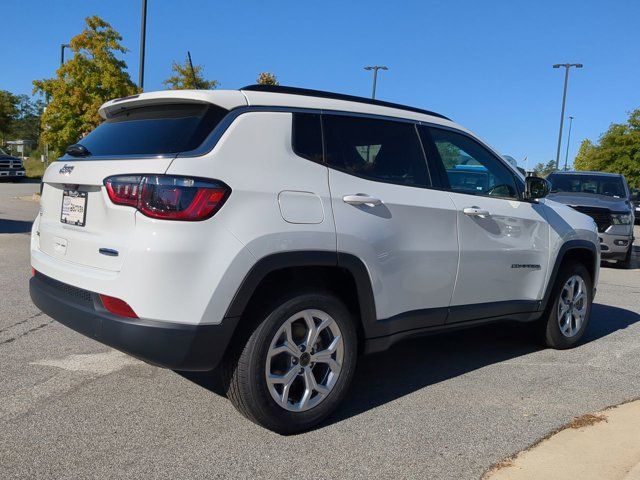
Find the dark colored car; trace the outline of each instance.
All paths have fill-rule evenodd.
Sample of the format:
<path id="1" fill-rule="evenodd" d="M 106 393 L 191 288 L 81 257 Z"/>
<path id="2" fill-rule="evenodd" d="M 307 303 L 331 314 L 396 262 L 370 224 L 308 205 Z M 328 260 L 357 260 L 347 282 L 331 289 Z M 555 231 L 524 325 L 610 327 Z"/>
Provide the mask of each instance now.
<path id="1" fill-rule="evenodd" d="M 636 207 L 632 202 L 631 192 L 623 175 L 603 172 L 572 172 L 554 172 L 547 177 L 551 184 L 551 192 L 548 198 L 567 205 L 593 218 L 598 228 L 601 250 L 601 258 L 607 260 L 615 260 L 625 268 L 630 268 L 634 237 L 633 227 Z"/>
<path id="2" fill-rule="evenodd" d="M 20 158 L 12 156 L 0 149 L 0 179 L 11 179 L 15 180 L 25 178 L 26 173 L 23 162 Z"/>

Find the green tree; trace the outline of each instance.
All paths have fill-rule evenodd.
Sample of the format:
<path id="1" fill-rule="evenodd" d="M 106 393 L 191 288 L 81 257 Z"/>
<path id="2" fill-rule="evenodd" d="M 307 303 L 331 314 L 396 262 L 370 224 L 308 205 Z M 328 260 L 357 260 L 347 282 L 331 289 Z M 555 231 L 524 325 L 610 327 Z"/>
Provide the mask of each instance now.
<path id="1" fill-rule="evenodd" d="M 12 127 L 18 112 L 17 105 L 17 97 L 10 92 L 4 90 L 0 90 L 0 147 L 6 139 L 5 137 L 10 133 Z"/>
<path id="2" fill-rule="evenodd" d="M 460 148 L 453 144 L 448 142 L 436 142 L 436 146 L 438 150 L 440 156 L 446 169 L 452 169 L 460 163 L 461 152 Z"/>
<path id="3" fill-rule="evenodd" d="M 271 85 L 275 86 L 279 85 L 279 83 L 277 79 L 275 74 L 268 72 L 263 72 L 261 73 L 260 73 L 256 81 L 258 85 Z"/>
<path id="4" fill-rule="evenodd" d="M 139 92 L 126 70 L 126 63 L 116 56 L 128 50 L 120 44 L 122 37 L 110 24 L 96 16 L 85 18 L 86 27 L 80 34 L 72 38 L 70 43 L 74 56 L 57 70 L 55 78 L 34 81 L 34 92 L 42 93 L 51 100 L 41 118 L 42 133 L 41 140 L 48 143 L 55 152 L 61 152 L 99 124 L 101 120 L 97 110 L 105 101 L 134 94 Z"/>
<path id="5" fill-rule="evenodd" d="M 554 160 L 549 160 L 546 164 L 541 162 L 534 166 L 533 172 L 538 176 L 547 177 L 551 173 L 555 171 L 556 164 Z"/>
<path id="6" fill-rule="evenodd" d="M 574 161 L 574 169 L 579 170 L 590 170 L 617 173 L 623 174 L 631 187 L 640 187 L 640 108 L 630 112 L 627 123 L 621 124 L 612 124 L 607 131 L 602 134 L 597 142 L 593 143 L 587 139 L 583 140 L 578 153 Z"/>
<path id="7" fill-rule="evenodd" d="M 16 98 L 16 107 L 17 111 L 10 133 L 14 139 L 21 139 L 30 140 L 37 142 L 39 137 L 40 127 L 40 117 L 44 110 L 44 102 L 39 99 L 33 99 L 26 95 L 18 95 Z"/>
<path id="8" fill-rule="evenodd" d="M 219 82 L 215 80 L 206 80 L 203 75 L 203 71 L 204 67 L 200 65 L 194 65 L 192 70 L 188 57 L 186 58 L 184 64 L 179 64 L 174 61 L 172 67 L 173 75 L 163 82 L 163 84 L 174 90 L 197 89 L 215 89 L 219 84 Z"/>

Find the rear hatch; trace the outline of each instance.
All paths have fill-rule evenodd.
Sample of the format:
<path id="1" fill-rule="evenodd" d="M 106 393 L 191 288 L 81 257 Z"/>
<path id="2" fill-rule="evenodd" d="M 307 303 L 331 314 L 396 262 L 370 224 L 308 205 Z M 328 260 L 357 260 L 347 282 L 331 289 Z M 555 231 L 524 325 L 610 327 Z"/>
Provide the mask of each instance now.
<path id="1" fill-rule="evenodd" d="M 134 240 L 137 210 L 132 207 L 113 204 L 104 187 L 105 178 L 115 175 L 138 174 L 164 174 L 177 154 L 196 151 L 206 140 L 228 110 L 209 103 L 177 102 L 162 104 L 155 99 L 151 104 L 138 101 L 124 103 L 114 112 L 100 112 L 109 117 L 92 132 L 85 137 L 64 156 L 51 164 L 44 176 L 38 232 L 39 249 L 46 254 L 74 263 L 114 271 L 120 271 Z"/>

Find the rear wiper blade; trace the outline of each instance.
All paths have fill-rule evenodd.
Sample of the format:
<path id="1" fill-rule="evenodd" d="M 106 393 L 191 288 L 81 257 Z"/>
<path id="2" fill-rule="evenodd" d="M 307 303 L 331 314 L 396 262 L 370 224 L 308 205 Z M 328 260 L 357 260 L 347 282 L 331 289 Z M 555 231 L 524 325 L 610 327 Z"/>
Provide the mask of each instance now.
<path id="1" fill-rule="evenodd" d="M 65 153 L 71 156 L 78 157 L 86 157 L 91 155 L 91 152 L 84 146 L 80 144 L 73 144 L 66 148 Z"/>

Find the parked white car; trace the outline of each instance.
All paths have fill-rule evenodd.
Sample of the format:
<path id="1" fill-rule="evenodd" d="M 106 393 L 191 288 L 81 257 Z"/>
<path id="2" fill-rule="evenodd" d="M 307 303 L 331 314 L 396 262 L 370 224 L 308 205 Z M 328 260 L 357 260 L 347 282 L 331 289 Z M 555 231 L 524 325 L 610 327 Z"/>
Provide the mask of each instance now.
<path id="1" fill-rule="evenodd" d="M 141 94 L 108 102 L 98 110 L 105 121 L 46 170 L 39 214 L 32 231 L 31 256 L 34 273 L 30 286 L 32 300 L 43 312 L 80 333 L 156 365 L 177 370 L 210 370 L 220 365 L 229 399 L 248 419 L 280 433 L 294 433 L 318 424 L 341 403 L 351 382 L 359 353 L 379 352 L 404 338 L 500 320 L 537 322 L 548 346 L 564 349 L 576 345 L 585 331 L 598 277 L 600 255 L 597 229 L 592 219 L 568 207 L 544 199 L 549 187 L 545 179 L 525 178 L 473 134 L 439 114 L 405 106 L 344 95 L 286 87 L 250 86 L 238 91 L 167 91 Z"/>

